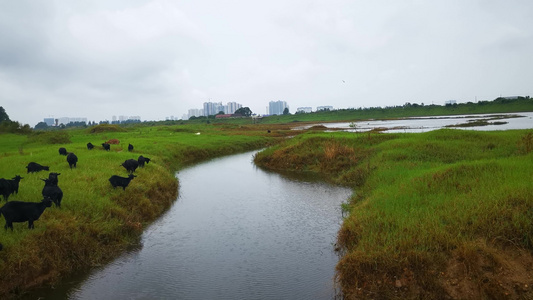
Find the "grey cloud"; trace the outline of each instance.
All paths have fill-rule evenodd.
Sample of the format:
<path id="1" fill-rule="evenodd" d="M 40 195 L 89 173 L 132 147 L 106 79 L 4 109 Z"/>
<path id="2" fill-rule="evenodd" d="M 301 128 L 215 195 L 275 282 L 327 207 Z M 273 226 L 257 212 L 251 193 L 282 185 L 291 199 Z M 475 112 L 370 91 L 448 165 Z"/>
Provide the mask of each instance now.
<path id="1" fill-rule="evenodd" d="M 527 73 L 533 66 L 530 56 L 533 40 L 532 2 L 524 0 L 511 2 L 491 1 L 353 1 L 216 1 L 124 0 L 79 2 L 57 0 L 53 1 L 2 1 L 0 17 L 0 103 L 12 118 L 33 125 L 47 116 L 84 116 L 92 120 L 102 120 L 118 114 L 139 115 L 144 119 L 162 119 L 167 115 L 181 116 L 190 108 L 200 108 L 205 101 L 236 101 L 250 107 L 254 112 L 263 113 L 270 100 L 286 100 L 293 110 L 299 106 L 331 105 L 337 108 L 402 104 L 406 102 L 442 103 L 447 100 L 471 101 L 475 96 L 493 98 L 503 94 L 532 93 Z"/>

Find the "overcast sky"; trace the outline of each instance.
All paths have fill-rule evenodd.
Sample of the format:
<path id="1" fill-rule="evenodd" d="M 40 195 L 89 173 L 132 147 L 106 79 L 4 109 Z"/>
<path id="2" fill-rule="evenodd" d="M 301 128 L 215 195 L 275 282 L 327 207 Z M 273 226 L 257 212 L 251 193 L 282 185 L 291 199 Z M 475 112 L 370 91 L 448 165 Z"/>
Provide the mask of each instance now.
<path id="1" fill-rule="evenodd" d="M 210 0 L 100 0 L 82 1 L 60 0 L 0 0 L 0 103 L 12 120 L 33 126 L 47 117 L 86 117 L 90 121 L 111 120 L 113 115 L 140 116 L 142 120 L 162 120 L 172 115 L 179 118 L 191 108 L 202 108 L 204 102 L 237 102 L 249 107 L 254 113 L 265 114 L 269 101 L 286 100 L 293 114 L 297 107 L 329 105 L 338 108 L 402 105 L 406 102 L 443 105 L 447 99 L 462 102 L 493 99 L 499 96 L 533 95 L 533 0 L 451 0 L 445 1 L 319 0 L 222 1 Z"/>

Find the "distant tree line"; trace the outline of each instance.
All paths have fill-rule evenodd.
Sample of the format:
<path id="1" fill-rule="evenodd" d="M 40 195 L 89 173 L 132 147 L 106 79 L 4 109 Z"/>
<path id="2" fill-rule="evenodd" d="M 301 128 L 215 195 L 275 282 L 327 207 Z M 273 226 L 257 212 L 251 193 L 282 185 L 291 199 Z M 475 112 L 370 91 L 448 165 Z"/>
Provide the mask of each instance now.
<path id="1" fill-rule="evenodd" d="M 488 105 L 501 104 L 517 104 L 522 103 L 528 105 L 533 104 L 533 100 L 528 96 L 522 97 L 518 96 L 516 97 L 500 97 L 493 100 L 492 101 L 484 100 L 477 101 L 476 103 L 472 102 L 460 103 L 446 103 L 443 107 L 442 105 L 432 104 L 428 105 L 423 103 L 415 103 L 407 102 L 402 105 L 397 106 L 373 107 L 362 107 L 356 108 L 338 109 L 335 111 L 348 111 L 371 112 L 369 111 L 378 112 L 384 112 L 388 111 L 401 109 L 402 110 L 408 109 L 429 108 L 445 108 L 452 109 L 468 107 L 480 107 Z M 325 110 L 321 111 L 317 111 L 316 113 L 325 112 L 329 112 L 329 110 Z"/>
<path id="2" fill-rule="evenodd" d="M 24 134 L 31 133 L 31 128 L 28 124 L 24 124 L 24 125 L 20 123 L 15 121 L 11 121 L 9 117 L 4 108 L 0 106 L 0 133 L 13 133 Z"/>
<path id="3" fill-rule="evenodd" d="M 117 121 L 112 121 L 111 124 L 126 124 L 141 123 L 141 121 L 137 119 L 136 120 L 132 119 L 127 119 L 129 120 Z"/>
<path id="4" fill-rule="evenodd" d="M 70 122 L 66 124 L 61 123 L 57 126 L 50 126 L 46 123 L 44 122 L 40 122 L 34 126 L 35 131 L 36 130 L 53 130 L 69 128 L 80 127 L 85 128 L 89 126 L 94 126 L 98 124 L 95 121 L 84 122 L 86 121 L 73 121 L 75 122 Z M 107 123 L 109 122 L 101 121 L 99 124 Z"/>

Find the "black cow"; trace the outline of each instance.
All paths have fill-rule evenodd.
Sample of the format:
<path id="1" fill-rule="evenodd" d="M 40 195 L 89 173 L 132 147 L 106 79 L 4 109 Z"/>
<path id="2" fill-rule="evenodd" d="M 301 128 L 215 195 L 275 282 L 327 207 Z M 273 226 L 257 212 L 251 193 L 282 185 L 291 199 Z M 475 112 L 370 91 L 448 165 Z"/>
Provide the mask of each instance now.
<path id="1" fill-rule="evenodd" d="M 61 202 L 63 197 L 63 193 L 61 189 L 56 185 L 53 184 L 50 179 L 40 179 L 45 182 L 45 186 L 43 188 L 42 193 L 43 197 L 47 197 L 51 199 L 54 203 L 56 207 L 61 207 Z"/>
<path id="2" fill-rule="evenodd" d="M 0 196 L 1 194 L 6 202 L 7 202 L 9 197 L 12 193 L 11 185 L 7 179 L 2 179 L 4 178 L 0 179 Z"/>
<path id="3" fill-rule="evenodd" d="M 132 144 L 129 144 L 128 147 L 128 151 L 131 151 L 129 152 L 133 151 L 134 148 Z"/>
<path id="4" fill-rule="evenodd" d="M 6 223 L 4 227 L 5 229 L 10 228 L 13 232 L 13 222 L 24 222 L 28 221 L 28 228 L 33 230 L 34 226 L 33 222 L 39 219 L 42 214 L 46 208 L 52 206 L 52 199 L 45 197 L 42 201 L 37 203 L 33 202 L 13 201 L 7 203 L 2 207 L 0 209 L 0 213 L 5 217 Z"/>
<path id="5" fill-rule="evenodd" d="M 49 167 L 47 166 L 43 166 L 39 164 L 34 162 L 30 162 L 26 167 L 27 169 L 27 173 L 39 172 L 40 171 L 44 170 L 49 171 Z"/>
<path id="6" fill-rule="evenodd" d="M 129 173 L 131 173 L 135 172 L 135 171 L 139 165 L 138 161 L 133 159 L 129 159 L 125 161 L 122 165 Z"/>
<path id="7" fill-rule="evenodd" d="M 76 164 L 78 160 L 77 156 L 73 153 L 69 153 L 67 156 L 67 161 L 69 165 L 70 169 L 72 169 L 72 167 L 76 168 Z"/>
<path id="8" fill-rule="evenodd" d="M 104 149 L 104 150 L 109 151 L 110 149 L 110 144 L 106 143 L 102 143 L 102 145 Z"/>
<path id="9" fill-rule="evenodd" d="M 62 174 L 60 173 L 51 172 L 50 174 L 49 172 L 49 176 L 48 178 L 51 185 L 58 185 L 58 176 Z"/>
<path id="10" fill-rule="evenodd" d="M 87 145 L 87 149 L 90 150 L 91 150 L 95 147 L 94 146 L 93 144 L 89 142 Z"/>
<path id="11" fill-rule="evenodd" d="M 123 191 L 127 187 L 132 179 L 137 176 L 130 174 L 127 178 L 116 175 L 111 176 L 109 179 L 109 181 L 113 187 L 114 188 L 116 188 L 118 186 L 123 187 Z"/>
<path id="12" fill-rule="evenodd" d="M 1 194 L 6 202 L 7 202 L 10 195 L 13 194 L 18 193 L 19 185 L 20 180 L 24 178 L 16 174 L 16 176 L 11 179 L 0 179 L 0 196 Z"/>
<path id="13" fill-rule="evenodd" d="M 67 155 L 67 151 L 66 148 L 62 147 L 60 148 L 59 149 L 59 154 L 61 155 L 65 155 L 65 156 Z"/>
<path id="14" fill-rule="evenodd" d="M 149 158 L 145 157 L 141 155 L 142 156 L 139 156 L 138 160 L 138 164 L 140 168 L 143 168 L 145 166 L 145 162 L 147 164 L 152 160 Z"/>
<path id="15" fill-rule="evenodd" d="M 24 178 L 19 175 L 17 175 L 10 180 L 7 180 L 10 182 L 12 190 L 12 192 L 11 194 L 17 193 L 18 194 L 20 180 Z"/>

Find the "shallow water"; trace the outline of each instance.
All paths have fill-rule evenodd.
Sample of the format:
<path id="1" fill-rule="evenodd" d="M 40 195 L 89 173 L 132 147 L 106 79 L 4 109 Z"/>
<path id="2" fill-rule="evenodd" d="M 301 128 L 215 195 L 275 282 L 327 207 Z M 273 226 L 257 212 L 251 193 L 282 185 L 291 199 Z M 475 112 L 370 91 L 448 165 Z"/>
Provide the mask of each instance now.
<path id="1" fill-rule="evenodd" d="M 332 186 L 319 182 L 293 180 L 256 168 L 252 161 L 253 152 L 208 161 L 177 173 L 180 183 L 179 198 L 169 211 L 146 230 L 142 237 L 142 245 L 117 259 L 107 266 L 67 280 L 65 285 L 31 294 L 33 298 L 41 297 L 48 299 L 111 299 L 332 299 L 335 294 L 333 282 L 334 271 L 338 258 L 333 250 L 337 231 L 342 221 L 340 205 L 351 195 L 351 190 Z"/>
<path id="2" fill-rule="evenodd" d="M 456 125 L 466 123 L 477 120 L 486 119 L 496 116 L 521 116 L 516 118 L 512 117 L 495 120 L 490 120 L 487 122 L 507 122 L 506 124 L 498 125 L 477 126 L 469 127 L 452 127 L 456 129 L 473 130 L 487 131 L 498 130 L 523 129 L 533 129 L 533 112 L 502 114 L 478 114 L 447 116 L 421 117 L 390 120 L 371 120 L 348 123 L 319 123 L 328 128 L 334 128 L 349 131 L 365 132 L 373 129 L 384 128 L 388 133 L 405 132 L 409 132 L 413 133 L 420 132 L 425 132 L 444 128 L 449 125 Z M 318 124 L 303 126 L 302 129 L 308 128 Z"/>

